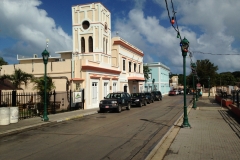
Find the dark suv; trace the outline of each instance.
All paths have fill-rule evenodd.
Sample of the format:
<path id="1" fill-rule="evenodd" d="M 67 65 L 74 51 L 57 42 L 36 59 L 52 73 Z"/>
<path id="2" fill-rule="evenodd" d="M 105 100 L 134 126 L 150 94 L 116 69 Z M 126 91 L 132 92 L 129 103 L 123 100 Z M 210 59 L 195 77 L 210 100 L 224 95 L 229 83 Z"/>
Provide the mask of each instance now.
<path id="1" fill-rule="evenodd" d="M 109 93 L 105 98 L 104 96 L 104 100 L 101 100 L 99 104 L 99 110 L 100 108 L 99 112 L 102 112 L 108 110 L 116 110 L 119 114 L 122 110 L 122 107 L 126 107 L 127 110 L 130 110 L 131 106 L 131 97 L 128 93 L 124 92 L 115 92 L 113 93 Z"/>
<path id="2" fill-rule="evenodd" d="M 159 101 L 162 100 L 162 95 L 160 91 L 152 91 L 153 95 L 154 95 L 154 99 Z"/>
<path id="3" fill-rule="evenodd" d="M 132 93 L 131 96 L 131 103 L 132 101 L 131 105 L 136 106 L 142 107 L 144 104 L 146 106 L 147 105 L 146 96 L 145 97 L 144 93 Z"/>
<path id="4" fill-rule="evenodd" d="M 147 101 L 147 103 L 153 103 L 154 101 L 154 97 L 152 93 L 150 92 L 146 92 L 144 93 Z"/>

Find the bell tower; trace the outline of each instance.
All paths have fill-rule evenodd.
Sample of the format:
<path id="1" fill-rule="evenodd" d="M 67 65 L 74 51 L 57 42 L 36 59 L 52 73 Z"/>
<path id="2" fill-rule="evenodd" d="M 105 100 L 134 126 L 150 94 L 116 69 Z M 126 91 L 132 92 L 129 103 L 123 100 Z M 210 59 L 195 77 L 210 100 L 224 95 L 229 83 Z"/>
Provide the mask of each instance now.
<path id="1" fill-rule="evenodd" d="M 91 53 L 95 53 L 110 54 L 111 52 L 111 15 L 109 11 L 100 3 L 92 3 L 90 4 L 78 5 L 72 6 L 72 24 L 73 46 L 73 52 L 78 52 L 84 54 Z"/>

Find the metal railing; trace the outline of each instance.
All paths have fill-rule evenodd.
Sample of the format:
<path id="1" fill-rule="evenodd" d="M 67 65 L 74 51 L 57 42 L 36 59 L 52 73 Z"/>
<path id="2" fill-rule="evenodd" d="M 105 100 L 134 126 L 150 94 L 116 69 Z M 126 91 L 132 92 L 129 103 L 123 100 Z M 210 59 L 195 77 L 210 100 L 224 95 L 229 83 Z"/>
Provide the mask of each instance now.
<path id="1" fill-rule="evenodd" d="M 39 117 L 43 115 L 44 107 L 44 105 L 41 99 L 40 93 L 36 92 L 27 92 L 29 93 L 23 92 L 17 93 L 17 91 L 13 91 L 9 92 L 0 91 L 0 107 L 18 107 L 19 111 L 19 120 L 35 117 L 39 116 Z M 75 108 L 71 108 L 71 100 L 72 90 L 64 92 L 57 93 L 54 91 L 48 94 L 49 99 L 49 103 L 47 105 L 47 114 L 54 114 L 62 112 L 69 111 L 73 110 Z"/>

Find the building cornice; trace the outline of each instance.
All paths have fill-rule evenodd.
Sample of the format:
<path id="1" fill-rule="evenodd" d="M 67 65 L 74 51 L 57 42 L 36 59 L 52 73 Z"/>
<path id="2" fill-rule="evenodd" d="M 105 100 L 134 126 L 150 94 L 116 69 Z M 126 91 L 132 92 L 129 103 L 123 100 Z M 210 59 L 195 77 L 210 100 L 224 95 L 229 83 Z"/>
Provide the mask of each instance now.
<path id="1" fill-rule="evenodd" d="M 135 48 L 127 44 L 120 40 L 115 40 L 113 44 L 114 45 L 118 45 L 122 46 L 127 49 L 143 57 L 144 56 L 143 52 L 142 52 L 139 50 L 138 50 Z"/>
<path id="2" fill-rule="evenodd" d="M 122 71 L 110 69 L 104 68 L 93 66 L 84 65 L 83 67 L 82 65 L 82 70 L 89 70 L 101 72 L 113 74 L 120 74 L 121 72 Z"/>

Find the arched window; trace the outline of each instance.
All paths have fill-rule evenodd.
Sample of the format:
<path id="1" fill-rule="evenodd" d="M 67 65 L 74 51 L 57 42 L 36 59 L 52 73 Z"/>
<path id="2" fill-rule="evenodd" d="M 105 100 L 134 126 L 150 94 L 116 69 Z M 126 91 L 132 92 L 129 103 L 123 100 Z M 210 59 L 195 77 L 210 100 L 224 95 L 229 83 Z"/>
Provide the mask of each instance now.
<path id="1" fill-rule="evenodd" d="M 105 38 L 103 38 L 103 53 L 105 53 L 105 45 L 104 47 L 105 42 Z"/>
<path id="2" fill-rule="evenodd" d="M 83 36 L 81 39 L 81 53 L 85 53 L 85 40 Z"/>
<path id="3" fill-rule="evenodd" d="M 89 46 L 89 52 L 93 52 L 93 38 L 90 36 L 88 40 Z"/>
<path id="4" fill-rule="evenodd" d="M 108 40 L 106 38 L 106 55 L 107 53 L 108 49 L 107 45 L 108 47 Z"/>

